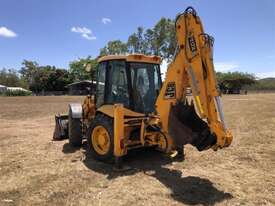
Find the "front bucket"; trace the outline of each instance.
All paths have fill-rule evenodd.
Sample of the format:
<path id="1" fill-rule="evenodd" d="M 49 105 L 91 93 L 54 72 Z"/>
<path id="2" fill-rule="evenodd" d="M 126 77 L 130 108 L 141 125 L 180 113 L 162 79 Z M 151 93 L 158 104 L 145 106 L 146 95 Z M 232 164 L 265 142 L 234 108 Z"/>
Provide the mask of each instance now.
<path id="1" fill-rule="evenodd" d="M 63 115 L 57 114 L 59 115 L 55 115 L 55 128 L 53 136 L 53 140 L 60 140 L 68 138 L 68 115 Z"/>
<path id="2" fill-rule="evenodd" d="M 200 118 L 197 114 L 194 107 L 192 102 L 189 106 L 188 102 L 182 103 L 184 102 L 180 102 L 173 106 L 172 106 L 170 111 L 169 118 L 168 132 L 173 139 L 176 145 L 181 145 L 190 144 L 196 147 L 200 151 L 208 149 L 212 146 L 216 144 L 216 137 L 214 133 L 212 135 L 207 123 Z"/>

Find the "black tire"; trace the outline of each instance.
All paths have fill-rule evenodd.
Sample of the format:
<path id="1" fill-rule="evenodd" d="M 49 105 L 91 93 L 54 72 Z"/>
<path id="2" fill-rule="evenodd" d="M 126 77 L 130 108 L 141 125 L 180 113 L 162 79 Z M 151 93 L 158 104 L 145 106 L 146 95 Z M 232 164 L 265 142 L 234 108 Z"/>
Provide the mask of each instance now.
<path id="1" fill-rule="evenodd" d="M 72 117 L 72 113 L 71 109 L 69 109 L 68 122 L 68 132 L 69 142 L 72 146 L 76 147 L 80 147 L 82 144 L 82 128 L 81 119 L 79 118 L 74 118 Z"/>
<path id="2" fill-rule="evenodd" d="M 112 162 L 114 158 L 114 153 L 113 155 L 114 149 L 114 138 L 113 123 L 113 119 L 105 115 L 101 114 L 96 114 L 96 115 L 89 128 L 88 127 L 87 136 L 87 141 L 88 145 L 87 152 L 94 158 L 101 161 L 108 162 Z M 103 126 L 107 131 L 109 135 L 110 140 L 110 144 L 109 151 L 105 154 L 103 155 L 98 153 L 93 146 L 91 137 L 93 130 L 98 126 Z"/>

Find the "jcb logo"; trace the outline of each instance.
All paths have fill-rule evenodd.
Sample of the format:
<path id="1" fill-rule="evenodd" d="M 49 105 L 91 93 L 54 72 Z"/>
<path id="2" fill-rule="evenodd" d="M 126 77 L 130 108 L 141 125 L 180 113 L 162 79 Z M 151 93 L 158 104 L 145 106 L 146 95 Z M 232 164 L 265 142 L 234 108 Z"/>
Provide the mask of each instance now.
<path id="1" fill-rule="evenodd" d="M 190 49 L 192 53 L 196 52 L 197 50 L 196 42 L 194 36 L 192 36 L 188 38 L 189 46 Z"/>

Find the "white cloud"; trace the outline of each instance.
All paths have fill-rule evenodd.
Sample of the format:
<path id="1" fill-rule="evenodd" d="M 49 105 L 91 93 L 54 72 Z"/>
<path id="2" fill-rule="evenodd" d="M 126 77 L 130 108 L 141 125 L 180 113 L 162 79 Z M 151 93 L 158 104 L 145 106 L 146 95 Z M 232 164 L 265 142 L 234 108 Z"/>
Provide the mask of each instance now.
<path id="1" fill-rule="evenodd" d="M 239 65 L 237 63 L 233 62 L 216 62 L 215 64 L 214 62 L 215 70 L 221 72 L 226 72 L 239 69 Z"/>
<path id="2" fill-rule="evenodd" d="M 102 18 L 102 20 L 101 20 L 103 24 L 111 23 L 111 19 L 109 18 Z"/>
<path id="3" fill-rule="evenodd" d="M 256 77 L 261 78 L 259 79 L 271 77 L 275 77 L 275 71 L 271 72 L 262 72 L 256 73 Z"/>
<path id="4" fill-rule="evenodd" d="M 17 34 L 13 31 L 5 27 L 0 27 L 0 36 L 8 38 L 12 38 L 17 36 Z"/>
<path id="5" fill-rule="evenodd" d="M 77 33 L 81 34 L 82 37 L 88 40 L 95 40 L 96 38 L 93 34 L 91 30 L 85 27 L 72 27 L 71 30 L 71 32 Z"/>
<path id="6" fill-rule="evenodd" d="M 96 37 L 94 36 L 92 36 L 88 34 L 84 33 L 83 35 L 82 33 L 82 37 L 83 37 L 88 40 L 96 40 Z"/>

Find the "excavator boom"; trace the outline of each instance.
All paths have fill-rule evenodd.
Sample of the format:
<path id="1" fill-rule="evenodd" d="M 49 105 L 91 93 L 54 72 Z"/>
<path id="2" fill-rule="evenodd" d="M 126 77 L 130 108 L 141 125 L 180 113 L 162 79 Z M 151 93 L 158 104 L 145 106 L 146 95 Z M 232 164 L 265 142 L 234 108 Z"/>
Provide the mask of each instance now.
<path id="1" fill-rule="evenodd" d="M 226 127 L 216 80 L 213 62 L 213 46 L 214 38 L 204 32 L 201 21 L 196 12 L 192 7 L 188 7 L 183 14 L 178 15 L 175 25 L 178 46 L 173 59 L 169 66 L 166 74 L 166 78 L 156 102 L 156 108 L 161 120 L 163 130 L 166 135 L 170 136 L 175 145 L 191 144 L 201 151 L 210 148 L 215 150 L 229 146 L 232 140 L 232 134 Z M 192 101 L 188 101 L 187 94 L 190 87 L 192 92 Z"/>

